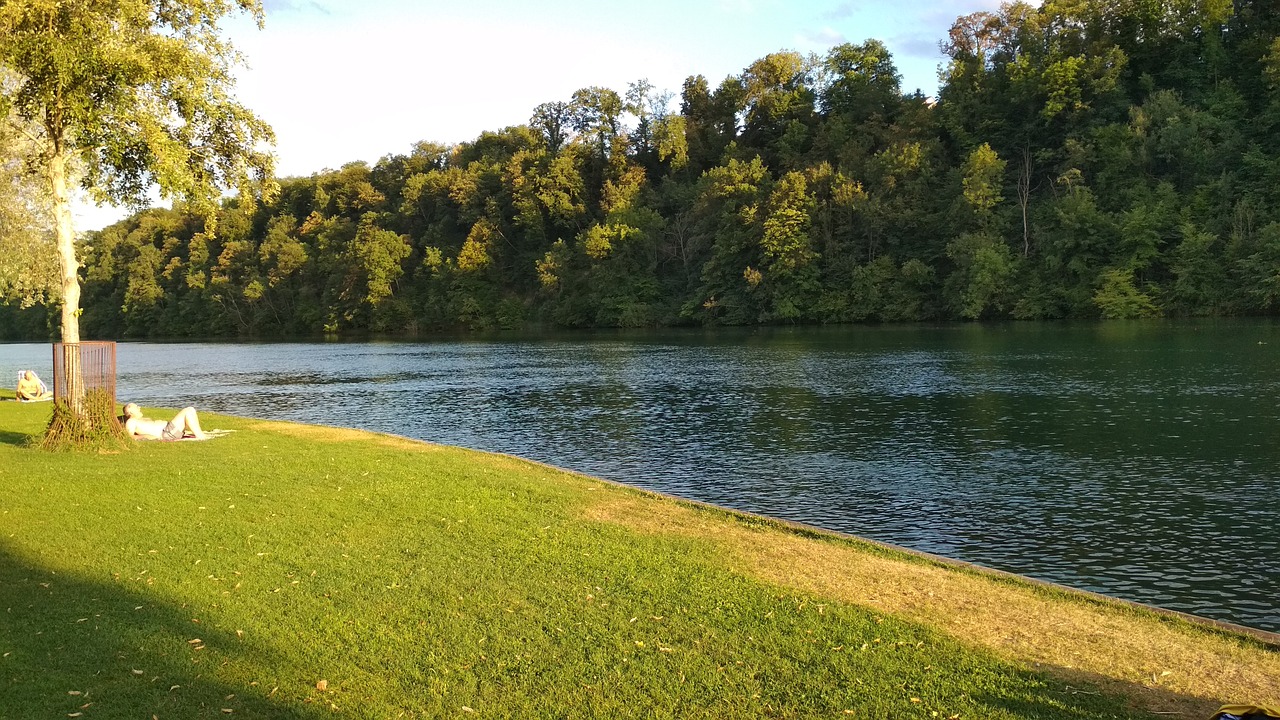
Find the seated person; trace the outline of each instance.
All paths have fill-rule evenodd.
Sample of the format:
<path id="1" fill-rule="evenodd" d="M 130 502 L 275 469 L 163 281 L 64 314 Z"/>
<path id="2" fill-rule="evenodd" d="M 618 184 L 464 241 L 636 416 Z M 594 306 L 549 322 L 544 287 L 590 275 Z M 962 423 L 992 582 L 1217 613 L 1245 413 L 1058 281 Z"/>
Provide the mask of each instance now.
<path id="1" fill-rule="evenodd" d="M 33 371 L 27 370 L 20 374 L 15 394 L 17 400 L 23 402 L 46 400 L 51 398 L 52 394 Z"/>
<path id="2" fill-rule="evenodd" d="M 124 406 L 124 429 L 132 437 L 139 439 L 151 439 L 169 441 L 176 441 L 188 436 L 201 441 L 208 438 L 201 428 L 196 410 L 192 407 L 183 408 L 171 421 L 152 420 L 144 417 L 139 406 L 135 403 L 129 403 Z"/>

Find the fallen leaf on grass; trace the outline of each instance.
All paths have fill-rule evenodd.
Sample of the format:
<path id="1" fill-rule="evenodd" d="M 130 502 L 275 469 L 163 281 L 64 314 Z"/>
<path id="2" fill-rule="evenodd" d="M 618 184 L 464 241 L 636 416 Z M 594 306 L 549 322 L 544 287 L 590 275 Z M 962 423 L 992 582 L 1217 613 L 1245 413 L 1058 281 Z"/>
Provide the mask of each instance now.
<path id="1" fill-rule="evenodd" d="M 144 670 L 132 669 L 132 674 L 136 676 L 140 676 L 144 674 Z"/>
<path id="2" fill-rule="evenodd" d="M 322 691 L 327 690 L 328 684 L 327 680 L 321 680 L 316 683 L 316 689 Z"/>

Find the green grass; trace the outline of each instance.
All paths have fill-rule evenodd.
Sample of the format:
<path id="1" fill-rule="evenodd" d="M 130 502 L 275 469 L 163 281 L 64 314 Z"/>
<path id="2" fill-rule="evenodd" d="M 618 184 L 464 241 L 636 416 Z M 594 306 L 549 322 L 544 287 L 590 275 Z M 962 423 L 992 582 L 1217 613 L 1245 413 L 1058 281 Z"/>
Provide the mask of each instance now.
<path id="1" fill-rule="evenodd" d="M 47 420 L 49 407 L 5 402 L 0 411 L 0 720 L 51 717 L 117 718 L 266 717 L 276 718 L 519 717 L 1035 718 L 1080 720 L 1143 717 L 1118 699 L 1071 686 L 960 643 L 924 625 L 787 589 L 732 571 L 716 544 L 693 537 L 661 536 L 585 519 L 583 510 L 603 495 L 629 492 L 576 476 L 506 458 L 446 448 L 413 449 L 377 439 L 310 436 L 235 418 L 206 416 L 204 425 L 238 432 L 206 443 L 145 443 L 119 454 L 46 453 L 23 445 Z"/>

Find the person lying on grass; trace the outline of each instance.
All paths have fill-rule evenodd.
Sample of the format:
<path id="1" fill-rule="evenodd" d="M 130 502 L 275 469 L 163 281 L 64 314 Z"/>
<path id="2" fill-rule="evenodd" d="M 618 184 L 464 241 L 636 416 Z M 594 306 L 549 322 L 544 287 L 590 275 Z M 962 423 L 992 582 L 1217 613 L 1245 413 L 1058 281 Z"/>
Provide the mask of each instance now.
<path id="1" fill-rule="evenodd" d="M 129 403 L 124 406 L 124 429 L 132 438 L 154 440 L 175 441 L 190 437 L 200 441 L 209 438 L 201 428 L 196 410 L 192 407 L 184 408 L 169 422 L 144 418 L 140 408 L 136 403 Z"/>

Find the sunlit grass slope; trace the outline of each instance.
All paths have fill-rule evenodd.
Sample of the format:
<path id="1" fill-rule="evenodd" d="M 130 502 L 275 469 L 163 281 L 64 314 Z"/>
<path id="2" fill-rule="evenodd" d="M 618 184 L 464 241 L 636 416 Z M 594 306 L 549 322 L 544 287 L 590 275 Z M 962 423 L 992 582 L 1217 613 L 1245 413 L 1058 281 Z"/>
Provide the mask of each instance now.
<path id="1" fill-rule="evenodd" d="M 942 566 L 846 540 L 801 533 L 723 512 L 698 508 L 518 460 L 365 433 L 207 416 L 204 425 L 237 431 L 212 442 L 150 443 L 116 454 L 51 454 L 23 446 L 48 417 L 49 406 L 1 402 L 0 424 L 0 719 L 254 717 L 659 717 L 1055 718 L 1070 719 L 1149 717 L 1147 710 L 1200 712 L 1223 699 L 1276 701 L 1267 679 L 1280 676 L 1277 654 L 1259 644 L 1126 609 Z M 1060 639 L 1079 624 L 1088 638 Z"/>

